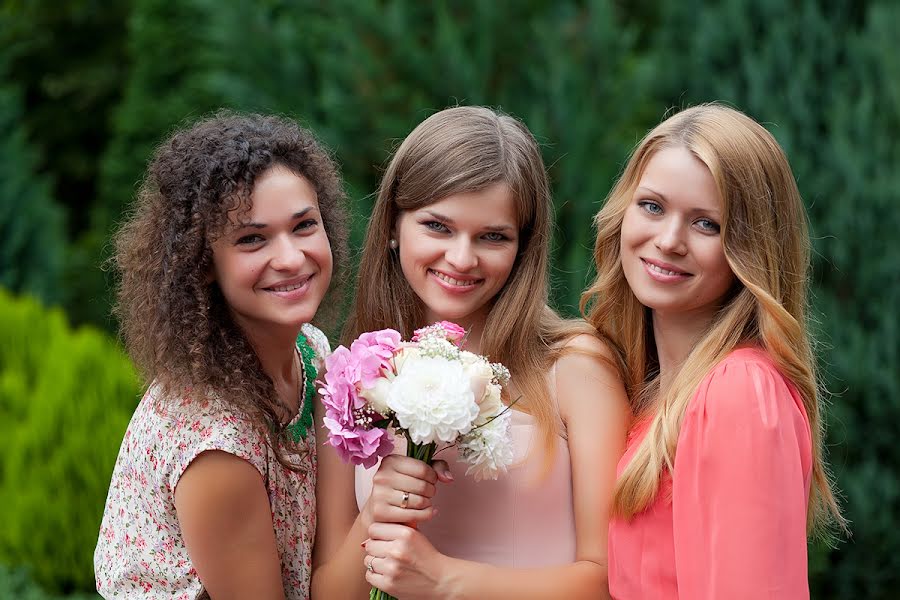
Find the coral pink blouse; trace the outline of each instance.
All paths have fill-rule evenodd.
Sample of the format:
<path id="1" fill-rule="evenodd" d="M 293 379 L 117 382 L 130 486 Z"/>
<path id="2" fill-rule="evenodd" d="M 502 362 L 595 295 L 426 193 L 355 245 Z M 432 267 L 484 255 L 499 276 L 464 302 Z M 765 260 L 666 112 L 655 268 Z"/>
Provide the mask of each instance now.
<path id="1" fill-rule="evenodd" d="M 806 522 L 812 464 L 810 426 L 801 399 L 791 383 L 782 376 L 763 350 L 746 348 L 733 351 L 706 376 L 690 402 L 680 431 L 673 471 L 663 475 L 658 496 L 647 509 L 630 520 L 612 519 L 609 530 L 609 584 L 612 597 L 621 600 L 652 598 L 660 600 L 767 599 L 808 599 Z M 646 435 L 650 422 L 648 418 L 634 427 L 617 470 L 621 473 Z"/>

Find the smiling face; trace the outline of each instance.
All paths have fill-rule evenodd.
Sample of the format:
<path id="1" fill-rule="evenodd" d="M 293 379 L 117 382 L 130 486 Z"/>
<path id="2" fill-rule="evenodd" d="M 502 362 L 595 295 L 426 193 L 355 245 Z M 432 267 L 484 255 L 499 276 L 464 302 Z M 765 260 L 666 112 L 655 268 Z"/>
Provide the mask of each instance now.
<path id="1" fill-rule="evenodd" d="M 258 336 L 257 332 L 279 328 L 299 330 L 300 325 L 311 320 L 328 288 L 332 272 L 332 253 L 319 210 L 316 191 L 308 180 L 276 165 L 258 177 L 250 199 L 252 205 L 249 212 L 235 211 L 222 235 L 213 242 L 213 278 L 218 284 L 236 322 L 244 331 Z"/>
<path id="2" fill-rule="evenodd" d="M 507 184 L 498 183 L 476 192 L 456 194 L 414 210 L 402 212 L 397 220 L 395 232 L 402 271 L 414 292 L 424 304 L 426 321 L 449 320 L 468 328 L 484 321 L 496 296 L 509 278 L 518 252 L 518 229 L 514 202 Z"/>
<path id="3" fill-rule="evenodd" d="M 684 147 L 669 147 L 656 152 L 648 162 L 624 216 L 621 228 L 620 250 L 623 271 L 630 288 L 641 303 L 653 310 L 655 316 L 695 317 L 706 322 L 711 319 L 735 278 L 726 260 L 720 233 L 723 205 L 714 180 L 707 166 Z"/>

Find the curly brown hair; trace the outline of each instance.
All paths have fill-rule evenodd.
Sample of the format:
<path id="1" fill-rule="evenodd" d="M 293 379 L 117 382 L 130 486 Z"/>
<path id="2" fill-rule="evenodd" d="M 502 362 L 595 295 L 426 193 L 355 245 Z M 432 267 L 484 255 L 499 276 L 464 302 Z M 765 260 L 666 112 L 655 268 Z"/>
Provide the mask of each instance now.
<path id="1" fill-rule="evenodd" d="M 211 282 L 212 258 L 211 242 L 222 232 L 232 211 L 250 211 L 250 198 L 256 179 L 276 165 L 306 178 L 316 189 L 320 212 L 334 258 L 334 273 L 331 287 L 321 306 L 333 313 L 339 303 L 328 299 L 337 298 L 347 273 L 348 249 L 347 201 L 336 164 L 311 133 L 287 118 L 223 111 L 175 133 L 157 148 L 129 216 L 114 237 L 115 252 L 112 258 L 120 276 L 115 313 L 120 320 L 122 335 L 129 353 L 144 377 L 160 386 L 161 398 L 214 396 L 243 415 L 261 431 L 283 465 L 294 468 L 283 451 L 290 444 L 284 432 L 274 386 L 242 330 L 234 323 L 217 283 Z"/>

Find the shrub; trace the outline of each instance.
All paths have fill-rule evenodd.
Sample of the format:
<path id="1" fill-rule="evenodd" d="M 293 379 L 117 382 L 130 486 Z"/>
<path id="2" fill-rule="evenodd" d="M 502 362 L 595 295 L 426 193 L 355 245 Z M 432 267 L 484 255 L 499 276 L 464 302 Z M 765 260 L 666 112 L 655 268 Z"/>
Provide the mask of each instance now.
<path id="1" fill-rule="evenodd" d="M 32 299 L 15 298 L 0 290 L 0 438 L 5 442 L 0 463 L 0 504 L 4 511 L 4 526 L 0 531 L 0 563 L 28 567 L 37 582 L 53 592 L 94 589 L 92 558 L 114 461 L 125 429 L 141 389 L 135 371 L 119 347 L 105 335 L 89 327 L 72 330 L 59 310 L 47 310 Z"/>

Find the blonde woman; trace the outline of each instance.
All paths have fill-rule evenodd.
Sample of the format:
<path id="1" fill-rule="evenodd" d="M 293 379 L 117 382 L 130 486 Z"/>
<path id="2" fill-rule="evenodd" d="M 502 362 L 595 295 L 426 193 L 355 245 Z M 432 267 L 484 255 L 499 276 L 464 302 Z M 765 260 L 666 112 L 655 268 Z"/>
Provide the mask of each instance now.
<path id="1" fill-rule="evenodd" d="M 418 126 L 398 148 L 385 173 L 366 236 L 356 300 L 345 333 L 346 341 L 367 330 L 393 327 L 408 337 L 414 329 L 444 318 L 467 328 L 466 348 L 509 366 L 513 384 L 506 400 L 519 399 L 511 409 L 516 465 L 498 480 L 475 482 L 457 460 L 454 448 L 440 454 L 456 478 L 451 484 L 440 465 L 442 483 L 431 502 L 423 494 L 432 490 L 430 484 L 410 477 L 407 495 L 397 494 L 394 503 L 436 508 L 437 515 L 416 529 L 380 522 L 370 527 L 364 562 L 370 583 L 400 598 L 597 598 L 606 596 L 606 536 L 617 462 L 623 450 L 630 413 L 616 358 L 586 323 L 563 320 L 547 306 L 548 264 L 552 209 L 547 177 L 536 142 L 524 124 L 487 108 L 459 107 L 437 112 Z M 372 486 L 373 473 L 357 468 L 357 501 L 364 503 Z M 406 463 L 405 457 L 392 456 L 384 462 Z"/>
<path id="2" fill-rule="evenodd" d="M 609 538 L 611 595 L 620 599 L 805 598 L 809 595 L 807 579 L 807 533 L 830 519 L 841 521 L 822 458 L 822 419 L 812 349 L 806 325 L 809 242 L 803 205 L 787 160 L 773 137 L 761 125 L 734 109 L 705 104 L 679 112 L 652 130 L 638 146 L 595 221 L 598 229 L 595 254 L 598 277 L 583 299 L 591 303 L 587 319 L 624 351 L 637 420 L 620 466 Z"/>

